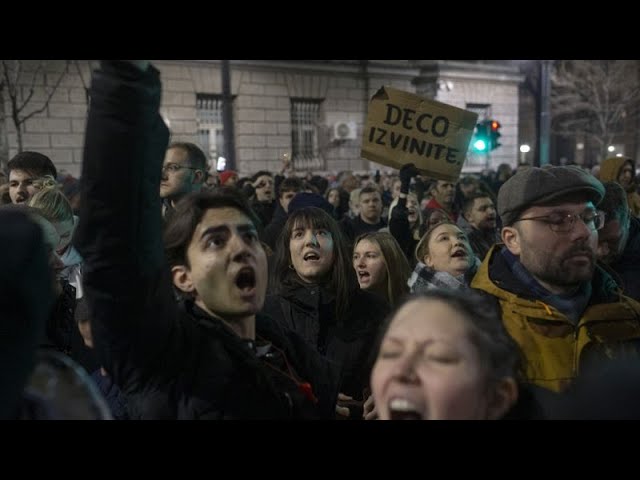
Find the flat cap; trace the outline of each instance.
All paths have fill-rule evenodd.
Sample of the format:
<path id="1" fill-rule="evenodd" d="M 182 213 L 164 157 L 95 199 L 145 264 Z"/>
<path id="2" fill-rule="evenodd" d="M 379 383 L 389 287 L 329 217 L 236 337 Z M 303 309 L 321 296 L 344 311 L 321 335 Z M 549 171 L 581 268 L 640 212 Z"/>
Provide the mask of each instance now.
<path id="1" fill-rule="evenodd" d="M 556 199 L 572 194 L 583 194 L 596 205 L 604 198 L 605 190 L 601 182 L 589 173 L 576 166 L 551 166 L 542 168 L 532 167 L 520 170 L 503 184 L 498 193 L 497 204 L 498 213 L 502 220 L 503 225 L 511 225 L 518 217 L 521 212 L 532 206 L 546 204 Z"/>

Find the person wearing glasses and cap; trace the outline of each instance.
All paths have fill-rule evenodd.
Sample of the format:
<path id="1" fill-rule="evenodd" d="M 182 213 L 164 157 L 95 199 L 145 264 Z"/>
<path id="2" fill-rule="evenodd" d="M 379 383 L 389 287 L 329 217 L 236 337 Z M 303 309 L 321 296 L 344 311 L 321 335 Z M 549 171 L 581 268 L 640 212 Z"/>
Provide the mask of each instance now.
<path id="1" fill-rule="evenodd" d="M 205 183 L 207 167 L 207 161 L 204 153 L 196 144 L 185 142 L 175 142 L 170 144 L 167 149 L 163 165 L 160 189 L 160 196 L 163 200 L 162 213 L 166 222 L 173 212 L 178 201 L 188 193 L 200 191 Z"/>
<path id="2" fill-rule="evenodd" d="M 637 355 L 636 345 L 640 345 L 640 303 L 621 294 L 621 290 L 612 277 L 596 264 L 596 252 L 598 244 L 598 231 L 604 224 L 604 213 L 595 209 L 604 197 L 604 187 L 595 177 L 576 166 L 529 168 L 519 172 L 504 183 L 498 194 L 498 211 L 503 223 L 501 237 L 503 244 L 494 246 L 488 253 L 470 286 L 493 296 L 502 309 L 502 318 L 507 330 L 520 346 L 526 359 L 526 380 L 534 385 L 555 391 L 563 391 L 576 376 L 580 369 L 623 354 Z"/>

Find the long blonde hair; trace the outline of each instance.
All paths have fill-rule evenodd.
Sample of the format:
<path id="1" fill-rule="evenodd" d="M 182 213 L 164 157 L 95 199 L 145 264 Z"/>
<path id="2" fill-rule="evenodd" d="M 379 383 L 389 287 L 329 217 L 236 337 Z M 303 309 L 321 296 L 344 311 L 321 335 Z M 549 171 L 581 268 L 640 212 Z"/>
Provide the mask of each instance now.
<path id="1" fill-rule="evenodd" d="M 69 221 L 73 221 L 73 210 L 68 200 L 61 190 L 59 185 L 55 179 L 51 176 L 47 176 L 36 179 L 34 183 L 39 190 L 28 200 L 28 205 L 41 211 L 44 217 L 52 223 L 59 223 Z"/>

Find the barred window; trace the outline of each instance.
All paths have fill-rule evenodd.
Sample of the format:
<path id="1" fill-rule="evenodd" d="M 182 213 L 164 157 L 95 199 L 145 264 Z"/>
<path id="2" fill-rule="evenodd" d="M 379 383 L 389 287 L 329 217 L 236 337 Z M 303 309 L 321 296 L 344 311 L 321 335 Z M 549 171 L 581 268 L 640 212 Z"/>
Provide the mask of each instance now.
<path id="1" fill-rule="evenodd" d="M 215 162 L 220 156 L 224 156 L 224 138 L 223 134 L 224 130 L 223 113 L 223 99 L 222 95 L 208 94 L 196 94 L 196 110 L 198 130 L 198 139 L 200 144 L 211 160 Z"/>
<path id="2" fill-rule="evenodd" d="M 318 127 L 320 116 L 321 99 L 295 99 L 291 98 L 292 145 L 292 161 L 295 168 L 302 169 L 323 168 L 323 162 L 319 155 L 318 142 Z"/>

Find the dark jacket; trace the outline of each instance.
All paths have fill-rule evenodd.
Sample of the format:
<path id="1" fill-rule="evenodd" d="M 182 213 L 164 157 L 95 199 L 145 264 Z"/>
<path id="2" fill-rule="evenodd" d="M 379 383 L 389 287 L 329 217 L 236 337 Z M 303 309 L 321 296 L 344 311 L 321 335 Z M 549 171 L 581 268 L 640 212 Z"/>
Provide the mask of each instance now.
<path id="1" fill-rule="evenodd" d="M 408 216 L 408 210 L 406 207 L 406 197 L 404 198 L 399 198 L 397 203 L 391 212 L 389 220 L 389 231 L 396 240 L 404 253 L 410 266 L 413 267 L 416 265 L 417 261 L 415 254 L 415 250 L 419 240 L 415 238 L 414 232 L 410 227 Z"/>
<path id="2" fill-rule="evenodd" d="M 620 259 L 609 266 L 616 272 L 623 283 L 622 287 L 625 294 L 634 299 L 640 301 L 640 221 L 631 216 L 629 235 L 625 248 Z"/>
<path id="3" fill-rule="evenodd" d="M 48 255 L 42 230 L 38 224 L 30 220 L 23 212 L 0 209 L 0 290 L 0 363 L 2 370 L 0 377 L 0 419 L 16 418 L 22 398 L 22 392 L 35 365 L 37 348 L 45 336 L 45 328 L 53 301 L 53 277 L 48 265 Z"/>
<path id="4" fill-rule="evenodd" d="M 278 202 L 278 205 L 270 223 L 265 228 L 261 235 L 261 240 L 269 246 L 274 252 L 276 248 L 276 243 L 285 225 L 288 218 L 288 214 Z"/>
<path id="5" fill-rule="evenodd" d="M 103 375 L 100 369 L 98 369 L 91 374 L 91 378 L 94 382 L 102 394 L 115 420 L 128 420 L 129 418 L 127 410 L 126 398 L 118 386 L 114 384 L 110 376 L 108 375 Z"/>
<path id="6" fill-rule="evenodd" d="M 100 363 L 127 397 L 129 415 L 132 419 L 307 418 L 333 418 L 335 401 L 325 360 L 266 318 L 256 318 L 256 331 L 282 349 L 300 378 L 310 382 L 320 403 L 314 404 L 293 378 L 280 373 L 258 357 L 257 353 L 219 320 L 205 314 L 188 302 L 182 310 L 173 298 L 172 284 L 161 241 L 161 210 L 158 192 L 162 165 L 168 141 L 168 131 L 159 113 L 161 87 L 158 72 L 153 66 L 143 73 L 124 62 L 102 62 L 102 69 L 93 74 L 90 106 L 85 138 L 82 204 L 76 244 L 85 261 L 85 293 L 92 315 L 92 331 Z"/>
<path id="7" fill-rule="evenodd" d="M 353 290 L 347 315 L 343 318 L 335 318 L 335 298 L 317 285 L 304 285 L 295 281 L 286 281 L 279 295 L 268 295 L 263 311 L 275 318 L 285 327 L 295 331 L 319 352 L 330 360 L 342 379 L 340 391 L 356 399 L 362 399 L 363 391 L 368 386 L 374 343 L 383 320 L 389 311 L 389 306 L 381 297 L 358 289 Z"/>
<path id="8" fill-rule="evenodd" d="M 359 214 L 357 217 L 353 219 L 345 217 L 339 222 L 340 225 L 349 245 L 352 247 L 356 238 L 363 233 L 375 232 L 387 226 L 386 222 L 382 217 L 377 224 L 370 224 L 363 221 Z"/>

